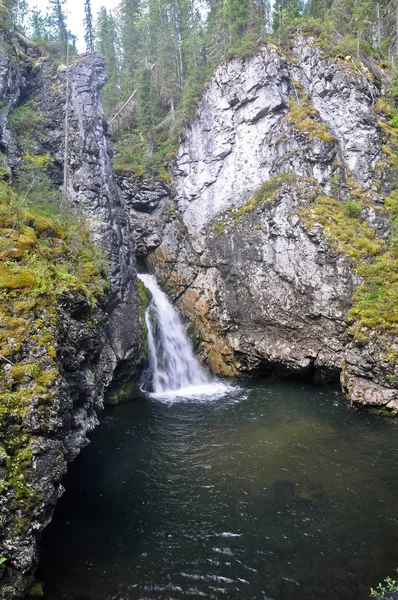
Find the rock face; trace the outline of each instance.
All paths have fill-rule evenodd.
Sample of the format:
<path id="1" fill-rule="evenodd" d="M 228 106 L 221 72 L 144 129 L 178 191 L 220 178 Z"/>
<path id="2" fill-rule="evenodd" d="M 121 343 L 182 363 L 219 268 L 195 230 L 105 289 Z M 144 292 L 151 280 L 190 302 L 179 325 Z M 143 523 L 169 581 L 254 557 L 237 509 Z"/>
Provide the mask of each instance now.
<path id="1" fill-rule="evenodd" d="M 26 152 L 11 126 L 9 117 L 13 110 L 30 101 L 44 117 L 39 130 L 29 141 L 36 155 L 50 154 L 52 158 L 52 178 L 55 185 L 62 185 L 65 148 L 64 128 L 66 99 L 68 94 L 67 189 L 67 202 L 80 206 L 89 221 L 96 242 L 104 248 L 104 258 L 108 265 L 109 291 L 95 310 L 71 295 L 60 298 L 56 308 L 56 321 L 47 319 L 48 311 L 35 317 L 43 320 L 56 348 L 56 366 L 58 374 L 51 393 L 52 402 L 49 414 L 33 401 L 23 425 L 33 462 L 29 472 L 29 487 L 32 497 L 21 512 L 12 486 L 0 489 L 0 555 L 8 560 L 0 566 L 0 598 L 10 599 L 22 596 L 31 584 L 38 561 L 37 544 L 40 533 L 51 519 L 55 505 L 63 490 L 61 480 L 68 462 L 76 457 L 87 442 L 87 434 L 97 423 L 97 413 L 103 406 L 104 394 L 111 382 L 121 379 L 128 373 L 130 378 L 135 376 L 142 360 L 135 264 L 135 244 L 125 203 L 112 172 L 110 148 L 99 93 L 106 79 L 103 59 L 95 55 L 86 55 L 75 60 L 69 68 L 61 67 L 56 72 L 48 59 L 35 50 L 24 46 L 6 33 L 0 48 L 0 149 L 2 153 L 2 166 L 14 170 L 18 167 L 18 158 Z M 26 339 L 20 357 L 22 363 L 31 362 L 37 354 L 37 348 Z M 0 479 L 7 479 L 7 465 L 2 455 L 0 443 Z M 31 333 L 45 335 L 39 330 Z"/>
<path id="2" fill-rule="evenodd" d="M 342 385 L 354 403 L 388 406 L 394 413 L 398 407 L 398 395 L 394 382 L 395 363 L 385 358 L 386 348 L 394 347 L 394 339 L 373 335 L 370 343 L 356 342 L 347 330 L 346 318 L 355 286 L 359 283 L 351 258 L 332 245 L 325 236 L 321 224 L 307 221 L 316 198 L 328 195 L 343 201 L 350 190 L 359 189 L 373 204 L 361 213 L 380 240 L 389 236 L 389 229 L 383 205 L 375 180 L 380 178 L 381 137 L 375 105 L 381 91 L 368 71 L 355 65 L 352 60 L 325 56 L 314 40 L 297 36 L 288 55 L 269 44 L 257 57 L 231 62 L 220 67 L 208 87 L 178 152 L 175 171 L 175 212 L 165 217 L 162 229 L 162 244 L 148 255 L 148 265 L 166 285 L 182 310 L 193 324 L 202 356 L 217 373 L 312 373 L 323 379 L 336 379 L 342 373 Z"/>
<path id="3" fill-rule="evenodd" d="M 110 288 L 101 305 L 94 309 L 70 295 L 62 299 L 54 320 L 48 320 L 48 310 L 35 316 L 35 323 L 43 319 L 56 348 L 57 373 L 45 419 L 33 401 L 24 424 L 32 460 L 28 476 L 35 498 L 23 512 L 12 487 L 0 487 L 0 555 L 8 559 L 0 568 L 0 597 L 9 600 L 23 595 L 31 583 L 37 563 L 37 542 L 41 531 L 51 519 L 54 507 L 63 490 L 61 480 L 67 465 L 87 442 L 86 433 L 97 424 L 97 411 L 102 407 L 104 394 L 111 381 L 136 374 L 141 360 L 139 316 L 135 278 L 135 256 L 147 262 L 187 317 L 200 355 L 217 374 L 312 374 L 326 381 L 341 377 L 342 386 L 354 403 L 381 406 L 398 412 L 397 373 L 393 357 L 398 355 L 398 345 L 394 335 L 373 333 L 355 340 L 346 323 L 354 289 L 360 282 L 351 257 L 325 235 L 321 212 L 313 212 L 319 198 L 340 203 L 358 188 L 369 201 L 359 207 L 362 221 L 371 227 L 377 240 L 387 239 L 390 231 L 381 193 L 390 191 L 379 164 L 384 155 L 375 104 L 380 89 L 366 70 L 358 67 L 352 60 L 325 56 L 314 40 L 298 36 L 287 55 L 269 44 L 258 56 L 222 65 L 215 74 L 181 145 L 176 162 L 173 192 L 160 184 L 113 175 L 111 164 L 111 150 L 98 94 L 106 78 L 102 58 L 87 54 L 55 72 L 48 57 L 5 32 L 0 48 L 0 166 L 16 173 L 24 150 L 11 124 L 13 111 L 32 100 L 42 116 L 38 132 L 29 139 L 33 153 L 52 155 L 51 178 L 55 186 L 62 186 L 65 151 L 65 108 L 68 104 L 67 175 L 66 202 L 80 206 L 90 222 L 96 242 L 107 250 Z M 33 327 L 20 359 L 26 362 L 38 358 L 35 340 L 43 332 Z M 9 466 L 0 446 L 0 482 L 7 477 Z"/>
<path id="4" fill-rule="evenodd" d="M 379 140 L 373 103 L 377 90 L 366 77 L 353 71 L 352 63 L 322 60 L 322 50 L 300 40 L 296 45 L 294 58 L 289 59 L 274 47 L 269 47 L 256 57 L 241 62 L 233 61 L 218 70 L 178 152 L 176 187 L 179 209 L 182 213 L 190 234 L 205 233 L 205 228 L 214 216 L 229 208 L 242 206 L 259 186 L 273 175 L 289 170 L 305 177 L 313 177 L 322 185 L 326 186 L 335 172 L 337 159 L 363 184 L 371 185 L 376 163 L 380 157 Z M 325 141 L 325 131 L 320 127 L 320 136 L 315 136 L 309 145 L 307 132 L 292 132 L 286 117 L 289 112 L 289 102 L 304 93 L 309 95 L 312 106 L 319 111 L 319 117 L 327 132 L 336 138 L 338 145 Z"/>
<path id="5" fill-rule="evenodd" d="M 105 66 L 102 58 L 96 55 L 87 55 L 80 58 L 77 64 L 59 74 L 63 87 L 69 86 L 69 120 L 67 196 L 69 202 L 83 209 L 85 215 L 89 218 L 94 235 L 94 240 L 106 249 L 110 264 L 108 276 L 111 286 L 108 309 L 110 314 L 107 330 L 109 358 L 108 356 L 109 369 L 112 374 L 121 361 L 125 361 L 132 372 L 136 372 L 140 354 L 141 335 L 139 326 L 135 263 L 135 243 L 129 221 L 127 208 L 112 171 L 111 158 L 112 153 L 106 134 L 106 125 L 100 100 L 99 93 L 106 80 Z M 61 115 L 64 108 L 61 104 Z"/>

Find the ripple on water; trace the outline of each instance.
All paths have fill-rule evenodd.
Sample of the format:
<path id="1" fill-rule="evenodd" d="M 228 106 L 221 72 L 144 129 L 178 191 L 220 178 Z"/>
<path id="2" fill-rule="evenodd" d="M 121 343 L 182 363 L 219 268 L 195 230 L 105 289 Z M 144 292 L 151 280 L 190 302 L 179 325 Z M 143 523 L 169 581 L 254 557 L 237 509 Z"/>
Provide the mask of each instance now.
<path id="1" fill-rule="evenodd" d="M 44 554 L 40 576 L 45 580 L 47 600 L 157 600 L 195 598 L 250 600 L 316 600 L 320 597 L 337 600 L 364 600 L 369 598 L 369 588 L 388 575 L 393 575 L 398 559 L 396 505 L 398 478 L 395 462 L 398 434 L 396 425 L 350 410 L 334 390 L 284 383 L 261 383 L 217 384 L 199 396 L 183 393 L 176 397 L 144 397 L 131 404 L 111 409 L 92 437 L 92 443 L 72 466 L 54 522 L 44 535 Z"/>

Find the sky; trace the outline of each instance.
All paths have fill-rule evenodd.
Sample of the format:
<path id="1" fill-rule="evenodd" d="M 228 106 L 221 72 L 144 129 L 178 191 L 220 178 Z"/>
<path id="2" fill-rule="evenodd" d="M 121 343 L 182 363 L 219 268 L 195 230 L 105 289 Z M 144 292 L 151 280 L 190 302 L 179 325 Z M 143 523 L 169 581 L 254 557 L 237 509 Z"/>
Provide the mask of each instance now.
<path id="1" fill-rule="evenodd" d="M 78 36 L 77 46 L 78 52 L 85 52 L 83 23 L 84 17 L 84 0 L 66 0 L 65 6 L 67 11 L 68 27 L 74 34 Z M 121 0 L 91 0 L 92 11 L 94 19 L 95 19 L 100 8 L 103 6 L 110 10 L 116 8 L 119 4 Z M 29 0 L 28 3 L 31 8 L 36 7 L 45 12 L 47 8 L 48 4 L 47 0 Z"/>

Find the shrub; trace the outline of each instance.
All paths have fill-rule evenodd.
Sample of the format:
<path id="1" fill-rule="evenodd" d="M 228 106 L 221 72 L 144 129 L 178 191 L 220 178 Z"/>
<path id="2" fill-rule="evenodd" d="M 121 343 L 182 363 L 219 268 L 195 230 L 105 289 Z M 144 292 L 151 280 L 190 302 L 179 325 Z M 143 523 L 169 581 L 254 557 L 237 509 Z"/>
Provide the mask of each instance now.
<path id="1" fill-rule="evenodd" d="M 357 202 L 350 200 L 346 200 L 342 205 L 343 212 L 346 217 L 355 219 L 359 218 L 361 213 L 362 208 Z"/>
<path id="2" fill-rule="evenodd" d="M 398 600 L 398 582 L 389 577 L 388 577 L 381 583 L 379 583 L 376 589 L 371 588 L 370 597 L 375 598 L 378 600 Z"/>

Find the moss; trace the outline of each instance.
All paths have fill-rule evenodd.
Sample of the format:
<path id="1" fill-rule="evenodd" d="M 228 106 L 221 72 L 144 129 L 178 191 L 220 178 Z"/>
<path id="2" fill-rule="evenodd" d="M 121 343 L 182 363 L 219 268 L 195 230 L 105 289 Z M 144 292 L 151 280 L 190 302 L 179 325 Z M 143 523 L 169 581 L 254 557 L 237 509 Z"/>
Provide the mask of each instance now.
<path id="1" fill-rule="evenodd" d="M 151 300 L 151 295 L 141 280 L 137 278 L 137 290 L 139 310 L 139 317 L 141 333 L 142 361 L 145 361 L 148 355 L 148 331 L 145 318 L 145 312 L 148 307 Z"/>
<path id="2" fill-rule="evenodd" d="M 0 224 L 2 235 L 1 241 L 2 259 L 8 261 L 0 265 L 0 289 L 16 289 L 31 288 L 34 295 L 43 296 L 50 294 L 54 296 L 69 291 L 80 292 L 91 305 L 96 305 L 97 297 L 103 294 L 107 286 L 104 274 L 106 263 L 101 251 L 91 243 L 90 236 L 84 224 L 70 217 L 66 218 L 62 215 L 50 217 L 43 214 L 33 206 L 21 206 L 17 195 L 6 185 L 0 183 Z M 21 266 L 12 264 L 11 260 L 18 260 Z"/>
<path id="3" fill-rule="evenodd" d="M 95 306 L 107 287 L 104 275 L 106 264 L 100 251 L 94 247 L 84 224 L 71 218 L 65 219 L 63 215 L 46 215 L 26 201 L 22 202 L 9 185 L 0 181 L 0 321 L 0 446 L 5 452 L 6 477 L 2 475 L 0 495 L 7 492 L 8 508 L 12 516 L 7 525 L 9 536 L 23 536 L 30 528 L 30 513 L 43 503 L 40 494 L 33 486 L 32 452 L 34 437 L 31 432 L 33 414 L 40 419 L 41 432 L 51 432 L 60 389 L 55 384 L 60 376 L 57 361 L 57 322 L 58 306 L 69 296 L 79 296 L 88 309 Z"/>
<path id="4" fill-rule="evenodd" d="M 8 124 L 15 135 L 21 148 L 28 152 L 33 146 L 33 140 L 37 138 L 38 132 L 43 130 L 43 128 L 45 117 L 42 111 L 40 110 L 38 101 L 31 100 L 17 107 L 8 117 Z"/>
<path id="5" fill-rule="evenodd" d="M 44 598 L 44 594 L 43 583 L 38 581 L 34 583 L 29 592 L 28 597 L 29 599 Z"/>
<path id="6" fill-rule="evenodd" d="M 272 177 L 267 181 L 263 183 L 260 187 L 248 201 L 244 205 L 237 209 L 230 208 L 223 212 L 217 217 L 217 221 L 211 224 L 210 228 L 216 231 L 221 235 L 225 233 L 227 227 L 233 227 L 240 222 L 245 215 L 255 210 L 260 205 L 269 202 L 271 202 L 284 183 L 295 181 L 296 178 L 294 174 L 285 172 Z"/>
<path id="7" fill-rule="evenodd" d="M 11 175 L 9 171 L 5 168 L 4 167 L 0 167 L 0 181 L 3 181 L 9 183 L 11 180 Z"/>
<path id="8" fill-rule="evenodd" d="M 289 103 L 289 112 L 286 117 L 286 121 L 296 129 L 307 135 L 311 142 L 316 138 L 326 143 L 336 141 L 335 137 L 329 132 L 325 124 L 320 119 L 318 111 L 310 103 L 309 96 L 305 94 L 301 94 L 301 97 L 292 98 Z"/>
<path id="9" fill-rule="evenodd" d="M 221 236 L 225 231 L 225 224 L 221 223 L 213 223 L 212 226 L 212 228 L 218 232 Z"/>
<path id="10" fill-rule="evenodd" d="M 353 306 L 346 317 L 355 340 L 360 343 L 363 337 L 367 338 L 367 331 L 392 331 L 398 334 L 398 239 L 396 242 L 394 234 L 387 240 L 376 237 L 376 231 L 361 218 L 361 211 L 368 207 L 385 211 L 393 222 L 398 221 L 398 193 L 386 199 L 385 207 L 373 206 L 368 196 L 362 187 L 350 177 L 347 181 L 348 200 L 341 202 L 329 196 L 319 196 L 311 206 L 298 210 L 307 229 L 321 226 L 325 236 L 334 250 L 349 257 L 352 261 L 355 273 L 362 278 L 363 283 L 356 287 L 353 297 Z"/>
<path id="11" fill-rule="evenodd" d="M 36 285 L 36 280 L 32 272 L 25 269 L 18 269 L 15 267 L 9 267 L 8 265 L 0 263 L 0 290 L 4 289 L 9 290 L 20 290 L 33 289 Z"/>
<path id="12" fill-rule="evenodd" d="M 167 137 L 163 131 L 154 134 L 155 138 L 151 140 L 151 144 L 143 135 L 141 130 L 136 130 L 124 135 L 114 146 L 115 150 L 114 167 L 115 171 L 123 174 L 130 173 L 138 178 L 144 178 L 163 181 L 167 184 L 170 180 L 170 176 L 167 169 L 170 162 L 174 159 L 178 149 L 178 144 L 177 140 Z M 148 152 L 149 145 L 155 147 L 152 152 Z"/>
<path id="13" fill-rule="evenodd" d="M 171 215 L 175 213 L 177 209 L 176 210 L 176 206 L 172 205 L 174 206 L 171 206 L 166 209 L 165 208 L 164 214 L 168 216 L 169 215 Z"/>
<path id="14" fill-rule="evenodd" d="M 0 258 L 2 261 L 6 261 L 10 259 L 18 259 L 22 258 L 25 251 L 30 250 L 36 247 L 37 243 L 36 235 L 33 229 L 24 225 L 19 231 L 14 229 L 0 229 Z M 2 245 L 5 249 L 1 252 L 1 247 Z"/>
<path id="15" fill-rule="evenodd" d="M 117 405 L 123 403 L 129 402 L 135 397 L 141 395 L 141 391 L 138 386 L 136 382 L 131 381 L 120 384 L 116 386 L 112 386 L 106 393 L 104 401 L 106 405 Z"/>

